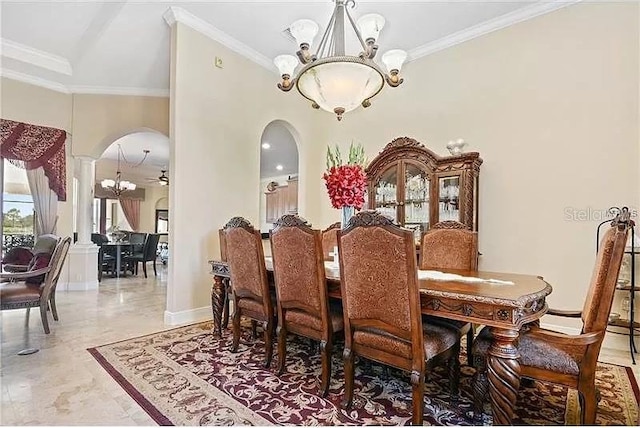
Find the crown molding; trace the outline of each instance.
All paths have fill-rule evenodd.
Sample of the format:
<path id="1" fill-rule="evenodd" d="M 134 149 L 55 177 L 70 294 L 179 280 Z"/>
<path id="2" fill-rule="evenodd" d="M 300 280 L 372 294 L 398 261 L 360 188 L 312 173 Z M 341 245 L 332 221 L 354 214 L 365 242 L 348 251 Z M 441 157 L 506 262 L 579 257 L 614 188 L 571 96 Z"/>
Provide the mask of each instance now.
<path id="1" fill-rule="evenodd" d="M 413 49 L 408 52 L 409 60 L 412 61 L 465 42 L 492 32 L 499 30 L 553 11 L 572 5 L 582 0 L 542 0 L 532 5 L 519 9 L 460 31 Z"/>
<path id="2" fill-rule="evenodd" d="M 72 85 L 66 86 L 60 83 L 23 73 L 4 68 L 0 70 L 0 76 L 25 83 L 63 93 L 68 94 L 84 94 L 107 95 L 130 96 L 161 97 L 165 98 L 169 97 L 169 89 L 156 89 L 129 87 L 111 87 L 89 86 L 82 86 Z"/>
<path id="3" fill-rule="evenodd" d="M 1 50 L 1 55 L 6 57 L 61 74 L 69 76 L 73 75 L 71 63 L 66 58 L 33 48 L 29 46 L 18 43 L 8 39 L 0 38 Z"/>
<path id="4" fill-rule="evenodd" d="M 0 76 L 6 78 L 41 87 L 51 90 L 63 93 L 68 94 L 70 93 L 69 89 L 64 85 L 60 83 L 41 78 L 27 74 L 11 70 L 4 68 L 0 69 Z"/>
<path id="5" fill-rule="evenodd" d="M 169 97 L 169 90 L 160 88 L 147 88 L 125 87 L 111 87 L 93 86 L 69 85 L 67 87 L 70 92 L 76 94 L 116 95 L 127 96 L 165 97 L 164 98 Z"/>
<path id="6" fill-rule="evenodd" d="M 172 6 L 163 14 L 164 21 L 171 27 L 177 22 L 187 26 L 194 30 L 199 32 L 208 37 L 246 58 L 272 72 L 278 72 L 270 59 L 207 22 L 180 7 Z"/>

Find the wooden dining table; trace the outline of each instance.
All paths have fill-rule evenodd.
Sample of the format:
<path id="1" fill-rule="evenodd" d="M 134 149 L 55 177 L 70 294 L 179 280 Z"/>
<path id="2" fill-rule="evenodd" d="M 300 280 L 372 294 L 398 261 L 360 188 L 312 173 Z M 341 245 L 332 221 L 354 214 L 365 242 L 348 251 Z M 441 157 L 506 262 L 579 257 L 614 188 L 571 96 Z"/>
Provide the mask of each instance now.
<path id="1" fill-rule="evenodd" d="M 488 373 L 490 401 L 492 405 L 494 425 L 511 425 L 520 382 L 520 369 L 518 349 L 515 345 L 522 327 L 542 317 L 549 310 L 545 298 L 552 292 L 552 288 L 541 276 L 497 272 L 444 270 L 444 272 L 458 274 L 463 276 L 504 281 L 513 283 L 443 281 L 430 279 L 419 279 L 421 309 L 423 314 L 488 326 L 492 329 L 493 341 L 488 353 Z M 214 334 L 222 336 L 222 326 L 227 324 L 228 314 L 225 310 L 225 302 L 231 289 L 229 265 L 224 261 L 210 260 L 213 281 L 211 296 L 213 314 Z M 340 278 L 339 271 L 332 262 L 325 262 L 325 270 L 330 297 L 341 299 Z M 265 256 L 265 264 L 268 272 L 273 272 L 272 259 Z"/>

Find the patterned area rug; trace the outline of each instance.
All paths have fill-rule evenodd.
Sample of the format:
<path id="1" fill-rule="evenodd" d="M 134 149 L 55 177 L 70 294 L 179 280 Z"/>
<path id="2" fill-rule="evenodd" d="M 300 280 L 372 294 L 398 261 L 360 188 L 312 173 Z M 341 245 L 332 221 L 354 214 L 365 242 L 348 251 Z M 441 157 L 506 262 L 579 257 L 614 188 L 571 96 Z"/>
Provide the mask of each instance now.
<path id="1" fill-rule="evenodd" d="M 200 323 L 95 348 L 88 350 L 126 391 L 161 425 L 405 425 L 411 421 L 411 389 L 407 374 L 361 359 L 357 361 L 354 401 L 351 410 L 343 410 L 340 405 L 343 391 L 342 345 L 334 347 L 333 370 L 330 393 L 326 400 L 316 395 L 320 366 L 318 349 L 305 339 L 289 336 L 287 370 L 280 378 L 274 374 L 276 355 L 270 371 L 262 367 L 264 345 L 261 339 L 252 340 L 248 329 L 242 339 L 238 354 L 230 352 L 231 335 L 227 330 L 221 340 L 211 336 L 211 323 Z M 550 425 L 575 424 L 580 420 L 577 393 L 558 386 L 536 382 L 530 388 L 521 388 L 514 425 Z M 630 369 L 608 364 L 598 364 L 597 385 L 602 395 L 599 405 L 597 421 L 598 425 L 635 425 L 638 421 L 638 389 Z M 456 403 L 451 403 L 445 369 L 436 369 L 427 379 L 425 398 L 425 425 L 471 425 L 471 377 L 475 369 L 462 366 L 461 395 Z M 484 415 L 483 423 L 491 424 L 491 415 Z"/>

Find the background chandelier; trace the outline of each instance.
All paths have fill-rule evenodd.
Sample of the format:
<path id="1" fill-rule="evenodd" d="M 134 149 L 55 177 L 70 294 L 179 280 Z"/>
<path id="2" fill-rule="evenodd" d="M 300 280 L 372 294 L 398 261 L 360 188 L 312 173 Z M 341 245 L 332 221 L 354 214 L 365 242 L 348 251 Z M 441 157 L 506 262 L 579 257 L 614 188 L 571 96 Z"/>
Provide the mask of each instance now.
<path id="1" fill-rule="evenodd" d="M 363 16 L 355 23 L 347 7 L 355 7 L 355 0 L 335 0 L 335 8 L 317 49 L 316 54 L 312 54 L 310 48 L 319 28 L 315 22 L 307 19 L 298 20 L 291 25 L 290 31 L 301 49 L 297 53 L 298 59 L 291 55 L 281 55 L 273 59 L 283 79 L 278 85 L 281 90 L 288 91 L 295 85 L 302 96 L 311 101 L 314 108 L 319 108 L 336 114 L 339 121 L 344 113 L 355 109 L 360 105 L 366 108 L 370 106 L 370 100 L 382 90 L 385 80 L 389 86 L 396 87 L 404 81 L 398 74 L 407 56 L 406 52 L 399 50 L 391 50 L 382 55 L 382 60 L 388 72 L 386 75 L 373 60 L 378 50 L 376 42 L 379 34 L 385 23 L 385 19 L 379 14 L 368 14 Z M 364 51 L 355 56 L 345 54 L 345 17 L 348 21 Z M 294 72 L 299 60 L 302 67 L 294 78 Z"/>
<path id="2" fill-rule="evenodd" d="M 122 193 L 128 191 L 132 191 L 136 189 L 136 184 L 122 179 L 121 178 L 120 161 L 121 155 L 126 164 L 126 159 L 119 143 L 118 147 L 117 170 L 115 180 L 111 179 L 105 179 L 101 181 L 101 187 L 108 190 L 112 191 L 116 197 L 120 197 Z M 142 164 L 146 158 L 150 150 L 143 150 L 144 155 L 141 161 L 133 166 L 138 166 Z"/>

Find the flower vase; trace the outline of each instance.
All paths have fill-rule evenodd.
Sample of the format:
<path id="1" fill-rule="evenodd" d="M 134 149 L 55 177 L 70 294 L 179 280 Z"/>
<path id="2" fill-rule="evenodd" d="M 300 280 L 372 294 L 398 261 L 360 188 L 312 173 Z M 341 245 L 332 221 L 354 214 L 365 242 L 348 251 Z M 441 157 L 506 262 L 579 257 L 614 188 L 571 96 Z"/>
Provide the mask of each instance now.
<path id="1" fill-rule="evenodd" d="M 345 229 L 350 219 L 354 214 L 355 210 L 354 206 L 344 206 L 342 207 L 341 218 L 341 225 L 342 229 Z"/>

